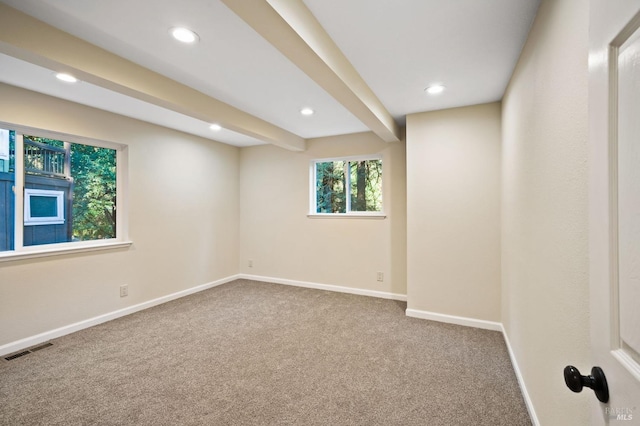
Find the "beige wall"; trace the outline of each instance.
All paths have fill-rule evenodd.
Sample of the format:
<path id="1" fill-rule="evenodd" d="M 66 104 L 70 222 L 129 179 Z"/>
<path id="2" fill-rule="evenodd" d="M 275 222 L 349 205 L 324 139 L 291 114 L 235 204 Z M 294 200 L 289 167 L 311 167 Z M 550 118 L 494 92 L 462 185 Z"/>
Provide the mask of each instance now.
<path id="1" fill-rule="evenodd" d="M 408 115 L 407 120 L 407 280 L 408 309 L 492 321 L 500 321 L 500 107 L 499 103 Z"/>
<path id="2" fill-rule="evenodd" d="M 503 101 L 503 221 L 502 244 L 503 322 L 541 424 L 546 425 L 584 425 L 589 423 L 589 403 L 594 396 L 572 394 L 565 386 L 562 377 L 562 369 L 569 363 L 589 370 L 589 325 L 587 179 L 587 120 L 588 0 L 552 1 L 542 2 L 528 40 Z"/>
<path id="3" fill-rule="evenodd" d="M 61 256 L 0 264 L 0 345 L 4 344 L 236 274 L 238 270 L 239 149 L 229 146 L 9 86 L 0 84 L 0 118 L 6 122 L 126 144 L 129 148 L 129 235 L 134 244 L 130 249 Z M 119 298 L 121 284 L 129 284 L 129 297 Z"/>
<path id="4" fill-rule="evenodd" d="M 405 226 L 405 151 L 403 142 L 385 143 L 371 132 L 308 140 L 306 152 L 295 153 L 272 146 L 261 146 L 242 149 L 240 189 L 241 196 L 240 271 L 247 274 L 401 294 L 406 294 Z M 335 218 L 309 218 L 310 163 L 313 159 L 381 153 L 383 161 L 383 201 L 387 219 Z M 376 282 L 377 271 L 384 272 L 384 282 Z M 253 260 L 253 267 L 248 267 L 248 260 Z"/>

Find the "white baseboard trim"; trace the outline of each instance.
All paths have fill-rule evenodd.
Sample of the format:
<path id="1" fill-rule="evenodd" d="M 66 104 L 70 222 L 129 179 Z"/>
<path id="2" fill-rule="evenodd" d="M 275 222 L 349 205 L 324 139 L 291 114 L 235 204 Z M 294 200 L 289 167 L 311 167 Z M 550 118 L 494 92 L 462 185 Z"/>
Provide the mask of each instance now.
<path id="1" fill-rule="evenodd" d="M 405 313 L 407 316 L 417 318 L 431 320 L 439 322 L 447 323 L 496 331 L 501 331 L 502 327 L 501 323 L 464 317 L 455 316 L 413 309 L 406 309 Z"/>
<path id="2" fill-rule="evenodd" d="M 516 358 L 506 331 L 501 324 L 501 329 L 508 351 L 515 374 L 526 406 L 533 425 L 536 426 L 540 426 L 540 423 L 537 417 L 534 406 L 526 387 L 524 379 L 518 365 Z"/>
<path id="3" fill-rule="evenodd" d="M 2 356 L 23 350 L 47 341 L 121 317 L 146 309 L 183 297 L 205 290 L 233 281 L 239 278 L 238 274 L 174 293 L 145 302 L 88 319 L 42 333 L 0 346 L 0 356 Z"/>
<path id="4" fill-rule="evenodd" d="M 333 285 L 286 279 L 253 275 L 245 274 L 239 274 L 238 278 L 263 282 L 287 285 L 308 288 L 344 293 L 360 295 L 401 301 L 407 301 L 407 296 L 402 294 L 355 288 Z"/>

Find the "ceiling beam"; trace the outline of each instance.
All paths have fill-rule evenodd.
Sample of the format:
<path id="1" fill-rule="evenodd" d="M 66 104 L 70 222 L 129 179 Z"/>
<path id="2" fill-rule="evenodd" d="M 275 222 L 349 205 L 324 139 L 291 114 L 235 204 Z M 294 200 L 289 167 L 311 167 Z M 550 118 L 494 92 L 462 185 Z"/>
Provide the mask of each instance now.
<path id="1" fill-rule="evenodd" d="M 218 123 L 225 128 L 293 151 L 305 151 L 307 142 L 302 138 L 290 132 L 178 82 L 145 68 L 71 35 L 8 6 L 0 3 L 0 52 L 31 63 L 59 72 L 68 72 L 81 80 L 209 123 Z"/>
<path id="2" fill-rule="evenodd" d="M 400 131 L 394 119 L 306 6 L 301 0 L 221 0 L 234 12 L 339 102 L 382 139 L 388 142 L 401 140 Z"/>

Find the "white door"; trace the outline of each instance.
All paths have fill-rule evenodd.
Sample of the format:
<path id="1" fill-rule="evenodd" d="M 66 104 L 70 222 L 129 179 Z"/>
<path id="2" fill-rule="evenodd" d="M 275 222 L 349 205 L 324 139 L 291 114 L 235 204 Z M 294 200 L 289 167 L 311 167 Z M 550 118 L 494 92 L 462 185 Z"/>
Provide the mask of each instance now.
<path id="1" fill-rule="evenodd" d="M 590 208 L 590 262 L 591 338 L 593 363 L 602 368 L 607 378 L 610 398 L 607 404 L 601 403 L 593 396 L 592 411 L 592 425 L 640 425 L 640 0 L 591 0 L 589 46 L 589 80 Z M 590 371 L 580 371 L 585 376 Z"/>

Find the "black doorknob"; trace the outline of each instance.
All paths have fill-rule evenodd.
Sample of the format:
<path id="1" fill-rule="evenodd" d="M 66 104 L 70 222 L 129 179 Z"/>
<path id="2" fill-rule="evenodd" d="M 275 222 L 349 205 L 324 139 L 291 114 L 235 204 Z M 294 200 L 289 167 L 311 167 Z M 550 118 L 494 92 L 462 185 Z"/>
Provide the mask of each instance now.
<path id="1" fill-rule="evenodd" d="M 577 393 L 582 391 L 583 387 L 587 387 L 593 389 L 599 401 L 606 403 L 609 399 L 609 394 L 608 387 L 605 375 L 602 369 L 596 366 L 592 368 L 590 376 L 583 376 L 577 368 L 573 366 L 566 366 L 564 370 L 564 376 L 565 382 L 568 388 Z"/>

